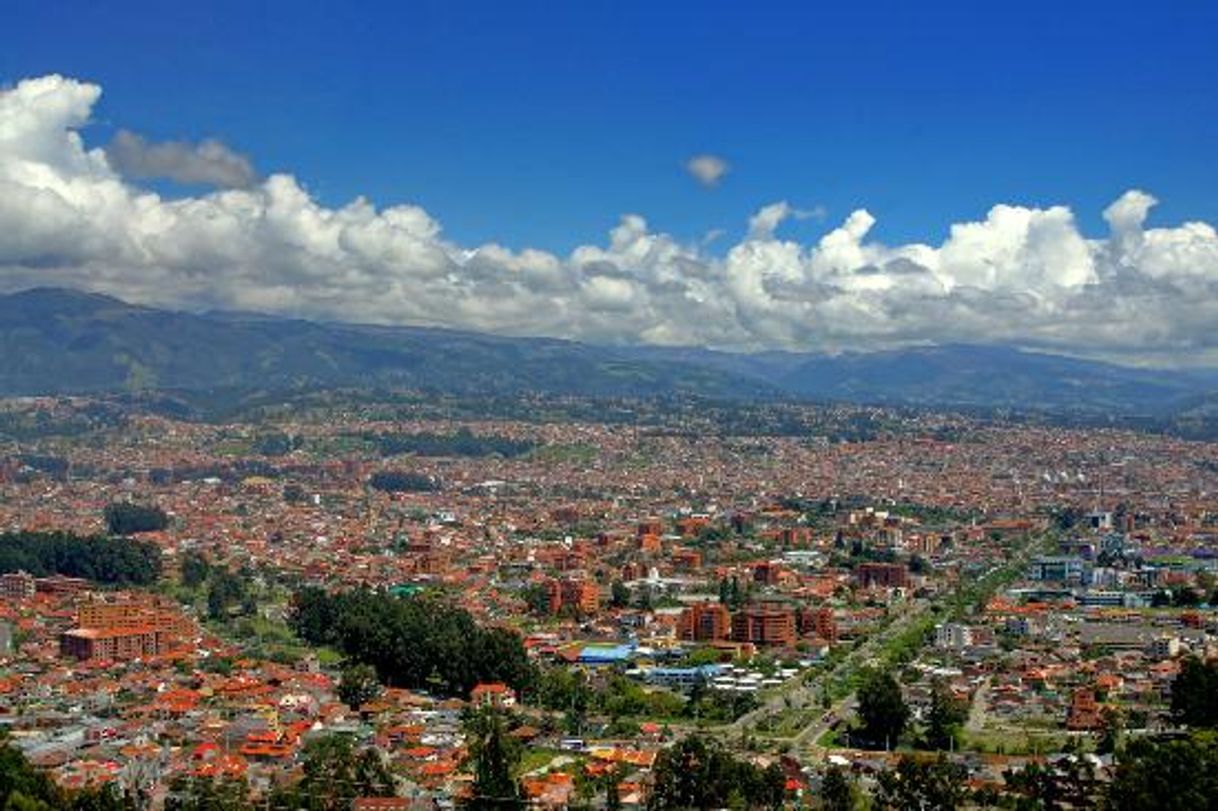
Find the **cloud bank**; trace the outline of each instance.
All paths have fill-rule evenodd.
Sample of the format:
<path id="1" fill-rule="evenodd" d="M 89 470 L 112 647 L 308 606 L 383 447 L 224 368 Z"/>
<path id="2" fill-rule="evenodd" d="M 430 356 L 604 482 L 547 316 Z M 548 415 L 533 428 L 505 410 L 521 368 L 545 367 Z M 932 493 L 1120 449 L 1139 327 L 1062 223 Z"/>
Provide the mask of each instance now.
<path id="1" fill-rule="evenodd" d="M 937 342 L 1003 342 L 1115 356 L 1132 353 L 1184 359 L 1201 350 L 1218 349 L 1218 233 L 1204 221 L 1149 229 L 1145 220 L 1156 200 L 1142 191 L 1128 191 L 1104 211 L 1109 233 L 1098 240 L 1082 235 L 1069 208 L 996 205 L 979 221 L 954 224 L 943 244 L 884 245 L 868 237 L 876 219 L 865 210 L 856 210 L 810 245 L 782 239 L 777 232 L 795 211 L 784 202 L 764 207 L 750 220 L 747 235 L 720 256 L 652 230 L 640 215 L 624 215 L 603 245 L 585 245 L 562 257 L 542 250 L 513 251 L 492 243 L 470 248 L 446 240 L 437 221 L 419 206 L 401 205 L 380 209 L 359 198 L 340 208 L 322 207 L 293 176 L 277 174 L 243 188 L 229 188 L 181 199 L 166 199 L 127 181 L 106 150 L 86 148 L 78 133 L 100 96 L 99 86 L 49 75 L 0 92 L 0 287 L 11 290 L 38 285 L 69 286 L 107 293 L 138 302 L 170 307 L 243 309 L 362 322 L 439 325 L 508 334 L 558 336 L 592 341 L 825 350 Z"/>

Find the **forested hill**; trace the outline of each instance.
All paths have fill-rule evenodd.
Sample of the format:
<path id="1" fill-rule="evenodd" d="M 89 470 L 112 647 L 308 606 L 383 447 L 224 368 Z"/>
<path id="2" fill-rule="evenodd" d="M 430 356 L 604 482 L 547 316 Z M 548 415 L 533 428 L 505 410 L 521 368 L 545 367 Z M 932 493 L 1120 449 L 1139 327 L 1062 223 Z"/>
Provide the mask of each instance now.
<path id="1" fill-rule="evenodd" d="M 44 287 L 0 297 L 0 395 L 175 390 L 245 389 L 267 391 L 336 386 L 422 389 L 458 394 L 490 395 L 526 392 L 601 397 L 636 397 L 683 394 L 731 400 L 797 399 L 930 406 L 1032 409 L 1110 415 L 1169 415 L 1179 408 L 1193 408 L 1218 388 L 1218 374 L 1132 368 L 1001 347 L 951 346 L 832 356 L 794 353 L 735 354 L 696 349 L 598 346 L 545 338 L 512 338 L 440 329 L 333 324 L 236 313 L 192 314 L 136 306 L 105 296 Z"/>
<path id="2" fill-rule="evenodd" d="M 376 386 L 430 389 L 467 394 L 531 391 L 599 396 L 641 396 L 684 392 L 718 398 L 777 396 L 779 389 L 764 382 L 694 364 L 639 358 L 615 350 L 550 339 L 516 339 L 436 329 L 340 325 L 232 314 L 199 315 L 138 307 L 109 297 L 55 289 L 37 289 L 0 297 L 0 395 L 165 389 L 252 388 L 273 390 L 314 386 Z"/>

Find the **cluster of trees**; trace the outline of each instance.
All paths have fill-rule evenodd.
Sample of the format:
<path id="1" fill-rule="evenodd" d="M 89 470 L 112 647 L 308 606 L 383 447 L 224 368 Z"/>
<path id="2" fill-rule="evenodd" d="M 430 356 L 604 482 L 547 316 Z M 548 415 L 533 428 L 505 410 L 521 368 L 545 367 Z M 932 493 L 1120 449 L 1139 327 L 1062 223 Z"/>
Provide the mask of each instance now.
<path id="1" fill-rule="evenodd" d="M 257 613 L 256 596 L 245 578 L 223 567 L 217 567 L 212 570 L 208 580 L 207 601 L 208 616 L 213 619 L 222 620 L 231 618 L 236 611 L 245 617 Z"/>
<path id="2" fill-rule="evenodd" d="M 648 690 L 637 682 L 620 674 L 612 674 L 594 684 L 582 672 L 560 667 L 550 667 L 540 671 L 534 696 L 538 705 L 550 710 L 564 713 L 565 726 L 571 733 L 580 733 L 589 714 L 608 718 L 612 724 L 627 718 L 662 718 L 700 720 L 712 723 L 724 723 L 732 721 L 758 707 L 758 699 L 752 694 L 709 689 L 705 684 L 696 684 L 687 699 L 667 690 Z"/>
<path id="3" fill-rule="evenodd" d="M 88 787 L 74 791 L 66 791 L 53 782 L 46 773 L 30 764 L 23 754 L 0 738 L 0 807 L 8 811 L 133 811 L 138 806 L 133 799 L 121 793 L 113 786 Z"/>
<path id="4" fill-rule="evenodd" d="M 466 768 L 475 777 L 468 791 L 460 796 L 457 807 L 465 811 L 521 811 L 530 805 L 523 797 L 517 776 L 521 770 L 522 744 L 509 733 L 510 718 L 500 711 L 488 708 L 467 712 L 464 718 L 464 728 L 470 759 Z M 578 771 L 575 781 L 576 799 L 568 807 L 573 809 L 594 807 L 590 800 L 602 790 L 605 794 L 604 808 L 608 811 L 616 811 L 622 807 L 617 788 L 620 775 L 611 770 L 603 778 L 591 779 Z"/>
<path id="5" fill-rule="evenodd" d="M 934 809 L 945 811 L 962 807 L 971 799 L 971 793 L 967 784 L 967 769 L 962 765 L 950 761 L 941 754 L 935 761 L 905 757 L 901 759 L 895 769 L 887 770 L 878 774 L 875 804 L 879 809 Z"/>
<path id="6" fill-rule="evenodd" d="M 387 492 L 437 492 L 441 487 L 439 480 L 433 476 L 408 471 L 388 470 L 374 473 L 370 478 L 368 483 L 371 488 Z"/>
<path id="7" fill-rule="evenodd" d="M 944 682 L 938 680 L 932 685 L 931 703 L 926 715 L 926 724 L 923 736 L 923 743 L 926 748 L 936 750 L 954 749 L 954 742 L 960 728 L 967 719 L 968 707 L 966 703 L 955 698 Z"/>
<path id="8" fill-rule="evenodd" d="M 125 414 L 109 409 L 106 404 L 90 403 L 66 412 L 62 403 L 54 412 L 40 408 L 33 410 L 5 410 L 0 413 L 0 435 L 18 442 L 25 442 L 51 437 L 75 437 L 105 428 L 124 427 L 129 421 Z"/>
<path id="9" fill-rule="evenodd" d="M 364 704 L 378 697 L 383 690 L 376 671 L 371 665 L 357 663 L 349 663 L 343 666 L 340 679 L 336 691 L 339 698 L 353 710 L 357 710 Z"/>
<path id="10" fill-rule="evenodd" d="M 1195 607 L 1204 602 L 1215 604 L 1215 599 L 1218 595 L 1218 591 L 1208 590 L 1204 594 L 1189 586 L 1181 586 L 1176 588 L 1159 590 L 1152 595 L 1151 606 L 1156 607 L 1166 607 L 1189 608 Z"/>
<path id="11" fill-rule="evenodd" d="M 903 698 L 899 684 L 888 671 L 869 670 L 864 672 L 857 692 L 859 705 L 857 713 L 862 725 L 852 734 L 861 742 L 877 748 L 894 748 L 909 728 L 911 713 Z M 945 683 L 936 680 L 931 687 L 931 703 L 917 744 L 929 750 L 950 750 L 959 729 L 967 717 L 967 705 L 953 696 Z"/>
<path id="12" fill-rule="evenodd" d="M 66 477 L 71 466 L 68 458 L 52 455 L 27 453 L 16 456 L 17 460 L 24 467 L 53 479 L 63 481 Z"/>
<path id="13" fill-rule="evenodd" d="M 1218 739 L 1212 731 L 1196 732 L 1185 738 L 1159 740 L 1140 738 L 1129 741 L 1118 753 L 1111 780 L 1106 791 L 1107 807 L 1113 811 L 1132 811 L 1149 808 L 1180 809 L 1218 809 Z"/>
<path id="14" fill-rule="evenodd" d="M 470 795 L 461 806 L 472 811 L 505 811 L 523 809 L 525 805 L 520 788 L 515 776 L 519 768 L 522 751 L 519 741 L 510 736 L 503 714 L 490 708 L 469 714 L 465 719 L 465 729 L 474 779 Z"/>
<path id="15" fill-rule="evenodd" d="M 485 457 L 497 455 L 507 458 L 517 457 L 531 452 L 536 446 L 534 442 L 493 435 L 476 435 L 467 428 L 462 428 L 452 434 L 421 433 L 365 434 L 362 438 L 373 443 L 384 456 L 407 454 L 430 457 Z"/>
<path id="16" fill-rule="evenodd" d="M 270 808 L 305 809 L 309 811 L 348 811 L 356 797 L 376 797 L 395 796 L 394 780 L 380 752 L 375 749 L 357 747 L 351 737 L 346 735 L 330 735 L 309 741 L 302 752 L 302 777 L 296 784 L 276 787 L 269 798 Z"/>
<path id="17" fill-rule="evenodd" d="M 293 783 L 276 785 L 257 807 L 277 809 L 302 809 L 306 811 L 349 811 L 356 797 L 390 797 L 396 794 L 395 781 L 380 753 L 374 749 L 358 747 L 350 736 L 335 734 L 308 740 L 301 754 L 301 778 Z M 222 778 L 203 778 L 181 774 L 171 782 L 165 800 L 165 811 L 253 811 L 255 806 L 250 798 L 249 785 L 244 779 Z"/>
<path id="18" fill-rule="evenodd" d="M 122 537 L 83 536 L 57 531 L 53 532 L 19 532 L 0 535 L 0 572 L 24 570 L 36 576 L 57 574 L 88 579 L 99 583 L 121 585 L 147 585 L 156 581 L 161 571 L 161 551 L 153 544 Z"/>
<path id="19" fill-rule="evenodd" d="M 857 714 L 861 724 L 853 735 L 873 747 L 889 749 L 895 748 L 909 721 L 911 713 L 905 702 L 899 685 L 888 671 L 870 670 L 863 674 L 857 693 L 858 701 Z"/>
<path id="20" fill-rule="evenodd" d="M 1190 727 L 1207 728 L 1218 728 L 1218 663 L 1204 662 L 1195 657 L 1188 657 L 1181 662 L 1181 670 L 1173 681 L 1171 692 L 1171 705 L 1172 713 L 1179 722 Z"/>
<path id="21" fill-rule="evenodd" d="M 536 674 L 527 656 L 520 636 L 504 628 L 480 626 L 467 611 L 431 595 L 400 596 L 370 591 L 351 591 L 331 595 L 318 588 L 307 588 L 296 594 L 289 622 L 296 634 L 312 644 L 333 646 L 354 661 L 373 666 L 382 681 L 394 686 L 429 689 L 448 695 L 466 695 L 479 682 L 502 681 L 519 690 L 532 685 Z"/>
<path id="22" fill-rule="evenodd" d="M 206 587 L 207 615 L 214 620 L 228 620 L 236 613 L 249 616 L 257 612 L 256 594 L 246 573 L 235 573 L 223 566 L 212 566 L 205 557 L 196 552 L 188 552 L 183 557 L 181 565 L 182 584 L 191 589 Z"/>
<path id="23" fill-rule="evenodd" d="M 721 604 L 725 605 L 732 611 L 738 610 L 750 601 L 752 596 L 752 586 L 751 582 L 746 582 L 742 588 L 738 577 L 733 575 L 730 579 L 726 578 L 721 578 L 718 585 L 718 599 Z"/>
<path id="24" fill-rule="evenodd" d="M 163 531 L 169 524 L 169 517 L 162 509 L 153 505 L 144 505 L 127 502 L 113 502 L 104 509 L 104 516 L 108 532 L 113 535 L 126 536 L 146 532 Z"/>
<path id="25" fill-rule="evenodd" d="M 172 468 L 156 467 L 149 469 L 148 478 L 151 483 L 160 485 L 213 478 L 229 483 L 236 482 L 251 476 L 261 476 L 269 478 L 278 478 L 282 475 L 279 469 L 262 459 L 246 457 L 239 457 L 223 463 L 212 463 L 176 466 Z"/>
<path id="26" fill-rule="evenodd" d="M 819 793 L 820 807 L 832 811 L 850 811 L 862 807 L 892 811 L 953 811 L 965 808 L 1006 808 L 1035 810 L 1075 808 L 1096 808 L 1104 797 L 1090 762 L 1073 749 L 1054 763 L 1033 762 L 1019 770 L 1007 770 L 1002 788 L 987 787 L 974 791 L 968 786 L 968 771 L 964 765 L 950 759 L 942 752 L 936 756 L 906 755 L 899 760 L 896 766 L 877 774 L 875 790 L 865 802 L 857 782 L 850 773 L 839 767 L 830 767 L 823 776 Z M 1150 806 L 1144 807 L 1196 807 L 1192 806 Z"/>
<path id="27" fill-rule="evenodd" d="M 264 456 L 283 456 L 304 446 L 304 438 L 298 435 L 292 436 L 282 432 L 269 432 L 257 435 L 251 444 L 251 451 Z"/>
<path id="28" fill-rule="evenodd" d="M 1072 808 L 1104 808 L 1110 811 L 1140 811 L 1153 808 L 1176 809 L 1218 809 L 1218 734 L 1205 730 L 1182 737 L 1156 738 L 1144 737 L 1131 741 L 1117 751 L 1108 782 L 1100 780 L 1093 761 L 1078 744 L 1070 744 L 1061 755 L 1004 772 L 1003 786 L 969 790 L 966 767 L 940 754 L 936 757 L 905 755 L 894 769 L 880 773 L 868 807 L 902 811 L 951 810 L 963 808 L 1065 809 Z M 862 805 L 858 785 L 847 771 L 831 767 L 825 774 L 819 794 L 822 807 L 836 811 L 850 811 Z"/>
<path id="29" fill-rule="evenodd" d="M 777 809 L 782 807 L 785 796 L 785 774 L 776 764 L 763 769 L 747 761 L 737 759 L 717 741 L 696 736 L 689 736 L 659 753 L 653 768 L 654 784 L 647 803 L 648 811 L 667 811 L 679 809 L 739 808 L 744 809 Z"/>
<path id="30" fill-rule="evenodd" d="M 1117 751 L 1109 782 L 1102 783 L 1090 758 L 1073 746 L 1052 762 L 1031 762 L 1021 769 L 1005 772 L 1002 791 L 985 790 L 969 795 L 962 767 L 943 761 L 897 769 L 900 779 L 880 775 L 879 807 L 910 808 L 955 808 L 973 805 L 1040 809 L 1101 807 L 1114 811 L 1139 811 L 1150 808 L 1208 809 L 1218 807 L 1218 738 L 1211 732 L 1200 732 L 1184 737 L 1158 739 L 1146 737 L 1133 740 Z"/>
<path id="31" fill-rule="evenodd" d="M 1003 788 L 968 791 L 966 769 L 941 755 L 936 759 L 904 757 L 895 769 L 879 775 L 872 807 L 898 809 L 953 809 L 973 806 L 1041 809 L 1102 807 L 1117 811 L 1151 808 L 1218 808 L 1218 664 L 1187 658 L 1172 687 L 1172 711 L 1179 723 L 1194 728 L 1188 735 L 1142 736 L 1121 742 L 1119 715 L 1110 715 L 1097 745 L 1098 752 L 1114 754 L 1111 778 L 1106 784 L 1098 778 L 1095 763 L 1078 742 L 1072 742 L 1060 756 L 1005 772 Z M 889 675 L 875 672 L 868 674 L 859 690 L 861 734 L 871 743 L 882 736 L 893 743 L 907 727 L 908 711 L 899 700 L 899 688 Z M 950 742 L 955 727 L 963 718 L 963 708 L 949 704 L 950 698 L 937 684 L 922 741 L 927 747 L 942 749 Z M 858 804 L 858 788 L 845 772 L 830 769 L 821 790 L 822 803 L 829 808 L 851 809 Z"/>

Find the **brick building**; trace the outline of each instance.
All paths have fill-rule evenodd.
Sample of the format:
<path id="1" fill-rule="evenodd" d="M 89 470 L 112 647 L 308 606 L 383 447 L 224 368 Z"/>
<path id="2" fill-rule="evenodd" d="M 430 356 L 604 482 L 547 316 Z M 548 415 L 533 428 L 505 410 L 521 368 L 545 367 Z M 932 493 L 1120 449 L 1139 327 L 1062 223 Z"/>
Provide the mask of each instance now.
<path id="1" fill-rule="evenodd" d="M 674 569 L 681 571 L 691 572 L 699 570 L 702 565 L 702 556 L 698 550 L 683 548 L 673 548 L 671 551 L 671 559 Z"/>
<path id="2" fill-rule="evenodd" d="M 753 565 L 752 570 L 752 578 L 754 583 L 769 586 L 773 586 L 778 585 L 783 574 L 783 568 L 777 563 L 770 561 L 762 561 Z"/>
<path id="3" fill-rule="evenodd" d="M 549 613 L 557 614 L 564 608 L 569 608 L 580 614 L 594 614 L 599 610 L 600 594 L 598 586 L 591 581 L 578 579 L 551 579 L 545 582 L 546 596 L 546 606 Z"/>
<path id="4" fill-rule="evenodd" d="M 855 573 L 859 586 L 865 588 L 875 587 L 886 588 L 907 588 L 909 584 L 909 575 L 907 567 L 901 564 L 891 563 L 868 562 L 858 566 Z"/>
<path id="5" fill-rule="evenodd" d="M 1091 687 L 1085 687 L 1074 690 L 1066 722 L 1067 729 L 1074 731 L 1097 730 L 1103 725 L 1095 692 Z"/>
<path id="6" fill-rule="evenodd" d="M 166 653 L 170 648 L 170 634 L 166 630 L 144 626 L 126 628 L 78 628 L 64 632 L 60 638 L 61 654 L 81 660 L 127 660 Z"/>
<path id="7" fill-rule="evenodd" d="M 814 609 L 810 608 L 801 609 L 797 615 L 797 623 L 799 634 L 803 636 L 810 636 L 831 642 L 836 642 L 838 632 L 836 620 L 832 609 L 826 606 Z"/>
<path id="8" fill-rule="evenodd" d="M 195 627 L 193 621 L 174 607 L 150 598 L 112 602 L 97 600 L 81 603 L 77 610 L 77 624 L 78 628 L 116 630 L 136 629 L 148 627 L 165 631 L 174 643 L 194 635 Z"/>
<path id="9" fill-rule="evenodd" d="M 795 612 L 789 608 L 761 606 L 745 608 L 732 616 L 732 639 L 738 642 L 747 642 L 759 646 L 789 646 L 794 644 L 797 638 L 796 629 Z"/>
<path id="10" fill-rule="evenodd" d="M 682 641 L 704 641 L 715 642 L 728 639 L 732 629 L 732 619 L 727 607 L 721 604 L 708 602 L 691 606 L 683 610 L 678 620 L 677 635 Z"/>

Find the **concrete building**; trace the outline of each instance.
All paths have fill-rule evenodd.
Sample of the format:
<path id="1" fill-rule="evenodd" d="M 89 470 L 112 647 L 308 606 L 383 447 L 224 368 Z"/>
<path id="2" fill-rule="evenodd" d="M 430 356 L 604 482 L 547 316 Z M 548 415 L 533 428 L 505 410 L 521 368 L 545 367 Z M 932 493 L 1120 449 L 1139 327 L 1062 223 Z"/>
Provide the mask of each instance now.
<path id="1" fill-rule="evenodd" d="M 30 573 L 20 570 L 15 572 L 11 572 L 0 575 L 0 597 L 16 600 L 32 598 L 36 592 L 36 580 Z"/>

